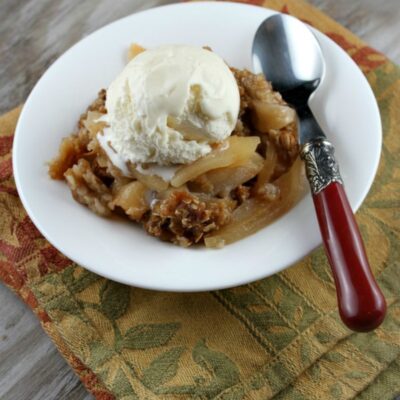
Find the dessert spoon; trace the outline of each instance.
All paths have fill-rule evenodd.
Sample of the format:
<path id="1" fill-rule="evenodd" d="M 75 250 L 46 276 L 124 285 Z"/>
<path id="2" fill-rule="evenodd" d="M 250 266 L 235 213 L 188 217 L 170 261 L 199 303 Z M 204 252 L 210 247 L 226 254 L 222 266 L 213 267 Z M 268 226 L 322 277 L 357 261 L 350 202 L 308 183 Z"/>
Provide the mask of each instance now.
<path id="1" fill-rule="evenodd" d="M 298 127 L 301 157 L 304 162 L 322 238 L 328 260 L 331 267 L 336 287 L 339 312 L 343 322 L 349 328 L 355 331 L 370 331 L 382 324 L 386 311 L 385 299 L 372 274 L 358 227 L 345 192 L 337 161 L 334 156 L 334 147 L 327 139 L 309 107 L 309 100 L 318 88 L 323 79 L 325 67 L 324 58 L 318 41 L 312 32 L 304 23 L 289 15 L 277 14 L 266 19 L 257 30 L 253 44 L 252 53 L 255 72 L 263 73 L 288 104 L 295 108 L 298 116 Z"/>

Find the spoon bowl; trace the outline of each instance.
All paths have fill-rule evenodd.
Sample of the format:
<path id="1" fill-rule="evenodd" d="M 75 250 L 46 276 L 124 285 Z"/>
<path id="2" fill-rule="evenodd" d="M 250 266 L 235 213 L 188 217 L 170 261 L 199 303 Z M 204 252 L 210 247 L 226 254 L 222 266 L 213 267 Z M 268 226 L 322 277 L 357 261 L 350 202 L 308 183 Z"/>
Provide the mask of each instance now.
<path id="1" fill-rule="evenodd" d="M 264 72 L 268 74 L 266 78 L 273 83 L 274 89 L 280 92 L 286 100 L 292 103 L 299 97 L 295 95 L 300 91 L 304 94 L 309 95 L 316 89 L 323 78 L 325 67 L 324 60 L 319 43 L 311 31 L 300 21 L 294 17 L 277 14 L 265 20 L 258 29 L 255 36 L 252 50 L 254 71 L 258 73 Z M 302 95 L 300 101 L 304 100 Z"/>

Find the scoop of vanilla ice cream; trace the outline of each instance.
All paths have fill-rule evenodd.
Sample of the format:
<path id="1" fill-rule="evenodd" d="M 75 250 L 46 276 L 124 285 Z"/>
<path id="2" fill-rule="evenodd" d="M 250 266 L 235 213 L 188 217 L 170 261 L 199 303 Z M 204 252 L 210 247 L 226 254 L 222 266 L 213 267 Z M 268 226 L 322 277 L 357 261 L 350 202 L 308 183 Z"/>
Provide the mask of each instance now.
<path id="1" fill-rule="evenodd" d="M 107 92 L 106 104 L 108 128 L 105 133 L 107 141 L 124 162 L 139 163 L 157 163 L 161 165 L 168 165 L 192 162 L 211 151 L 210 144 L 223 141 L 231 134 L 236 124 L 239 111 L 240 101 L 238 86 L 232 73 L 221 57 L 207 49 L 183 45 L 168 45 L 145 51 L 134 58 L 111 84 Z"/>

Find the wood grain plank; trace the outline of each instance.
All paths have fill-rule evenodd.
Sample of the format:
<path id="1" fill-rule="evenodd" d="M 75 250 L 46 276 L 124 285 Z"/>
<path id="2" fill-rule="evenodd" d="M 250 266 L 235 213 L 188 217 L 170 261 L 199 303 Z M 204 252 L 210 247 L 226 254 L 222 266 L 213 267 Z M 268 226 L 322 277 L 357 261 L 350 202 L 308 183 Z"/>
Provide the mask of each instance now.
<path id="1" fill-rule="evenodd" d="M 49 65 L 62 53 L 81 38 L 106 24 L 124 16 L 153 6 L 173 3 L 173 0 L 86 0 L 82 2 L 78 0 L 0 0 L 0 114 L 24 101 L 34 85 Z M 87 400 L 92 399 L 41 328 L 39 323 L 30 310 L 10 291 L 0 283 L 0 399 L 5 400 Z M 400 31 L 397 26 L 400 19 L 399 0 L 387 0 L 381 2 L 371 0 L 309 0 L 315 5 L 400 64 Z"/>
<path id="2" fill-rule="evenodd" d="M 59 353 L 53 344 L 40 327 L 40 323 L 28 307 L 14 294 L 0 283 L 0 400 L 44 400 L 49 399 L 66 400 L 70 399 L 83 400 L 89 400 L 93 398 L 84 388 L 79 379 L 73 372 Z"/>

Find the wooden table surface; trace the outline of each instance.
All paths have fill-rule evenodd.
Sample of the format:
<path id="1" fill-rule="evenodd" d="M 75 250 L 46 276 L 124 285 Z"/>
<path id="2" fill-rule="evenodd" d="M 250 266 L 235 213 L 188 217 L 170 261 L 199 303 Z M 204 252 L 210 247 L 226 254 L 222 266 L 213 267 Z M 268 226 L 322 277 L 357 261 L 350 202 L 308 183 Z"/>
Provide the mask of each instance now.
<path id="1" fill-rule="evenodd" d="M 62 53 L 85 35 L 114 20 L 137 11 L 155 6 L 176 2 L 165 0 L 70 0 L 0 0 L 0 113 L 5 112 L 24 101 L 32 88 L 49 65 Z M 41 328 L 37 320 L 29 309 L 12 293 L 0 283 L 0 400 L 37 400 L 92 399 Z M 385 0 L 381 2 L 374 0 L 310 0 L 314 4 L 396 62 L 400 64 L 400 30 L 397 25 L 400 18 L 399 0 Z"/>

